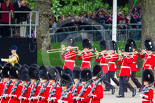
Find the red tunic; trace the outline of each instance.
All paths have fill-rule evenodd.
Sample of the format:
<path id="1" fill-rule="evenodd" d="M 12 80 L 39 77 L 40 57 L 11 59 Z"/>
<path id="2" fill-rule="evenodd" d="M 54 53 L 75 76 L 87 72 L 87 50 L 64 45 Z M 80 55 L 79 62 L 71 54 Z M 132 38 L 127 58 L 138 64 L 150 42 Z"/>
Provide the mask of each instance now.
<path id="1" fill-rule="evenodd" d="M 110 58 L 111 57 L 106 56 L 109 54 L 105 54 L 105 55 L 100 57 L 100 58 L 95 61 L 98 63 L 100 63 L 100 65 L 102 68 L 104 73 L 108 73 L 109 69 L 109 65 L 108 65 Z"/>
<path id="2" fill-rule="evenodd" d="M 121 67 L 118 75 L 121 76 L 125 76 L 130 77 L 131 75 L 130 71 L 131 73 L 131 68 L 130 67 L 133 62 L 133 58 L 129 57 L 125 57 L 120 61 L 118 61 L 118 64 L 122 66 Z"/>
<path id="3" fill-rule="evenodd" d="M 70 91 L 67 97 L 67 98 L 62 99 L 62 101 L 65 101 L 69 103 L 73 103 L 73 96 L 71 92 L 72 91 Z"/>
<path id="4" fill-rule="evenodd" d="M 116 53 L 112 53 L 111 56 L 109 63 L 109 71 L 116 71 L 117 69 L 116 60 L 117 62 L 118 55 Z"/>
<path id="5" fill-rule="evenodd" d="M 13 88 L 13 83 L 11 83 L 8 88 L 8 89 L 5 94 L 9 94 L 4 98 L 6 99 L 1 99 L 1 103 L 8 103 L 10 98 L 9 95 L 11 92 L 12 86 Z M 7 85 L 9 83 L 4 83 L 3 81 L 3 84 L 4 85 L 3 88 L 4 86 L 3 90 Z"/>
<path id="6" fill-rule="evenodd" d="M 91 67 L 90 60 L 91 62 L 92 56 L 93 56 L 91 52 L 87 52 L 87 53 L 82 54 L 84 55 L 78 56 L 78 60 L 82 60 L 81 69 L 86 68 L 90 69 Z"/>
<path id="7" fill-rule="evenodd" d="M 139 58 L 145 58 L 144 65 L 143 64 L 143 69 L 149 69 L 150 68 L 154 71 L 153 67 L 154 67 L 155 64 L 154 59 L 155 61 L 155 56 L 153 54 L 149 55 L 148 54 L 144 54 L 139 56 L 141 57 Z"/>
<path id="8" fill-rule="evenodd" d="M 59 103 L 57 101 L 59 100 L 61 96 L 62 90 L 59 85 L 54 89 L 56 89 L 55 93 L 56 94 L 51 97 L 55 98 L 57 99 L 54 99 L 54 103 Z M 49 94 L 45 94 L 48 95 L 49 95 L 50 91 L 52 90 L 54 86 L 50 85 L 52 86 L 49 85 L 47 88 L 47 91 L 49 92 L 45 92 Z M 49 103 L 51 103 L 50 101 Z"/>
<path id="9" fill-rule="evenodd" d="M 49 96 L 49 91 L 47 90 L 47 86 L 44 92 L 40 94 L 40 96 L 43 97 L 41 101 L 40 99 L 37 103 L 47 103 L 48 101 L 47 100 Z M 41 90 L 44 86 L 43 84 L 40 89 Z M 49 85 L 48 84 L 48 86 L 49 86 Z"/>
<path id="10" fill-rule="evenodd" d="M 143 94 L 148 96 L 148 98 L 143 98 L 142 103 L 153 103 L 153 99 L 154 95 L 153 89 L 150 89 L 148 93 L 145 93 Z"/>
<path id="11" fill-rule="evenodd" d="M 135 50 L 134 54 L 133 59 L 134 57 L 134 60 L 131 66 L 131 71 L 138 71 L 139 70 L 137 64 L 137 60 L 139 55 Z"/>
<path id="12" fill-rule="evenodd" d="M 19 103 L 29 103 L 28 97 L 29 99 L 30 96 L 31 88 L 30 85 L 27 89 L 26 93 L 24 93 L 22 97 L 26 98 L 24 100 L 20 100 L 21 102 Z M 26 85 L 22 86 L 22 90 L 25 89 L 26 86 L 24 86 Z"/>
<path id="13" fill-rule="evenodd" d="M 103 103 L 100 101 L 103 97 L 103 87 L 101 83 L 99 83 L 96 88 L 94 92 L 91 94 L 96 96 L 92 99 L 91 98 L 91 103 Z M 91 85 L 92 89 L 95 85 L 95 83 L 94 83 Z"/>
<path id="14" fill-rule="evenodd" d="M 11 94 L 13 95 L 17 95 L 13 98 L 10 98 L 9 102 L 7 103 L 20 103 L 20 100 L 18 99 L 21 94 L 22 88 L 21 84 L 20 83 L 17 87 L 16 91 Z M 15 84 L 14 85 L 15 87 Z"/>
<path id="15" fill-rule="evenodd" d="M 67 67 L 71 69 L 72 71 L 75 66 L 75 60 L 76 54 L 73 50 L 66 53 L 67 54 L 62 55 L 62 59 L 65 59 L 65 61 L 63 69 L 67 68 Z"/>
<path id="16" fill-rule="evenodd" d="M 38 85 L 37 87 L 34 95 L 32 95 L 32 97 L 36 97 L 39 93 L 39 91 L 41 87 L 41 85 Z M 33 99 L 33 100 L 29 102 L 31 103 L 37 103 L 38 101 L 38 99 Z M 31 86 L 31 91 L 35 86 L 35 84 L 34 84 L 32 85 Z"/>
<path id="17" fill-rule="evenodd" d="M 88 96 L 91 90 L 91 86 L 87 87 L 86 91 L 79 97 L 82 98 L 82 101 L 78 101 L 78 103 L 89 103 L 89 102 L 91 98 L 89 97 Z M 84 87 L 83 85 L 82 89 Z"/>

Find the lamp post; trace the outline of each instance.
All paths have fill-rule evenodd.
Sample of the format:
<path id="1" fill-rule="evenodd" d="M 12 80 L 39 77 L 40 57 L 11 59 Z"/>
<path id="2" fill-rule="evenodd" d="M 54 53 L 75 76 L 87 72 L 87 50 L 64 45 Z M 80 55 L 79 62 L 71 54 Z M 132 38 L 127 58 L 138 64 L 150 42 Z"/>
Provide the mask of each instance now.
<path id="1" fill-rule="evenodd" d="M 117 41 L 117 0 L 113 0 L 113 14 L 112 27 L 112 40 Z"/>

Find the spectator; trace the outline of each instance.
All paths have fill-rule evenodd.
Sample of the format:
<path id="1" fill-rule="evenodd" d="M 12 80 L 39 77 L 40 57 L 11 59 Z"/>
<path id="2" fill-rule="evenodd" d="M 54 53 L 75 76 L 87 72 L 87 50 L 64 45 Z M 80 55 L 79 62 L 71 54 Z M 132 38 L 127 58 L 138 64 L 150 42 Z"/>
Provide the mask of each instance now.
<path id="1" fill-rule="evenodd" d="M 11 16 L 12 15 L 14 11 L 14 7 L 13 6 L 10 2 L 10 0 L 4 0 L 6 1 L 2 3 L 2 11 L 10 11 L 11 12 Z M 10 26 L 3 26 L 2 29 L 2 37 L 9 37 L 10 35 Z M 1 16 L 1 23 L 4 24 L 9 24 L 9 13 L 2 13 Z M 11 20 L 10 23 L 12 20 L 11 18 Z"/>
<path id="2" fill-rule="evenodd" d="M 13 4 L 15 11 L 19 11 L 21 6 L 21 1 L 23 0 L 17 0 L 17 1 L 13 3 Z M 14 18 L 15 22 L 14 20 L 15 24 L 20 24 L 19 17 L 19 13 L 15 13 L 14 16 Z M 15 27 L 15 35 L 18 36 L 19 36 L 19 27 Z"/>
<path id="3" fill-rule="evenodd" d="M 28 13 L 20 13 L 19 16 L 19 20 L 21 24 L 27 24 L 28 17 L 27 19 L 28 16 Z M 27 7 L 27 2 L 26 1 L 22 1 L 21 3 L 21 7 L 20 7 L 19 11 L 31 11 L 30 8 Z M 20 37 L 25 37 L 26 31 L 27 26 L 20 26 Z"/>

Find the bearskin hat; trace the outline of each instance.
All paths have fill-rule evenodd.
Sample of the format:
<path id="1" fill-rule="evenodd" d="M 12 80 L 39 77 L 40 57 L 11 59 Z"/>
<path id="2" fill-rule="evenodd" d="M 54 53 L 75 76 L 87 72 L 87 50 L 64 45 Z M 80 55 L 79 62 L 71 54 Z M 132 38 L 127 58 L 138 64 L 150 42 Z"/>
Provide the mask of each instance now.
<path id="1" fill-rule="evenodd" d="M 103 70 L 101 66 L 99 65 L 95 65 L 93 69 L 93 76 L 101 77 L 103 73 Z"/>
<path id="2" fill-rule="evenodd" d="M 10 70 L 12 67 L 11 63 L 6 63 L 2 68 L 2 78 L 9 78 L 9 74 Z"/>
<path id="3" fill-rule="evenodd" d="M 11 79 L 19 79 L 20 77 L 19 72 L 20 74 L 20 65 L 14 65 L 10 70 L 10 71 L 9 75 Z"/>
<path id="4" fill-rule="evenodd" d="M 91 69 L 85 68 L 81 71 L 81 81 L 86 81 L 84 82 L 91 80 L 92 78 L 92 74 L 90 70 Z"/>
<path id="5" fill-rule="evenodd" d="M 33 79 L 39 79 L 39 66 L 36 64 L 32 64 L 31 66 L 30 64 L 29 72 L 30 78 Z"/>
<path id="6" fill-rule="evenodd" d="M 73 79 L 80 79 L 80 75 L 81 71 L 80 67 L 74 67 L 73 72 Z"/>
<path id="7" fill-rule="evenodd" d="M 76 41 L 72 38 L 70 36 L 67 40 L 67 46 L 72 46 L 72 47 L 76 45 Z"/>
<path id="8" fill-rule="evenodd" d="M 151 38 L 147 38 L 144 43 L 146 50 L 151 51 L 155 51 L 155 48 L 153 40 Z"/>
<path id="9" fill-rule="evenodd" d="M 41 66 L 39 69 L 39 74 L 40 78 L 45 79 L 49 79 L 48 72 L 48 67 L 44 66 Z"/>
<path id="10" fill-rule="evenodd" d="M 49 79 L 56 80 L 57 80 L 59 76 L 59 72 L 58 71 L 55 67 L 51 66 L 48 68 L 49 78 Z"/>
<path id="11" fill-rule="evenodd" d="M 20 70 L 19 75 L 20 73 L 20 80 L 25 81 L 30 81 L 29 71 L 29 67 L 27 65 L 23 65 Z"/>
<path id="12" fill-rule="evenodd" d="M 134 48 L 136 49 L 137 47 L 136 42 L 132 39 L 128 39 L 127 42 L 129 44 Z"/>
<path id="13" fill-rule="evenodd" d="M 82 42 L 82 44 L 83 48 L 87 48 L 92 49 L 92 46 L 90 40 L 86 39 L 85 38 Z"/>
<path id="14" fill-rule="evenodd" d="M 131 45 L 130 44 L 126 44 L 125 47 L 125 52 L 133 52 L 133 49 Z"/>
<path id="15" fill-rule="evenodd" d="M 63 68 L 60 66 L 58 66 L 54 67 L 58 70 L 60 76 L 60 78 L 63 72 Z"/>
<path id="16" fill-rule="evenodd" d="M 67 74 L 63 74 L 61 77 L 60 85 L 63 86 L 67 86 L 69 88 L 73 83 L 73 81 L 71 77 L 69 77 L 71 76 Z"/>
<path id="17" fill-rule="evenodd" d="M 101 40 L 103 41 L 100 41 L 100 46 L 101 50 L 107 50 L 107 44 L 105 40 Z"/>
<path id="18" fill-rule="evenodd" d="M 142 84 L 144 81 L 148 81 L 149 83 L 153 83 L 154 81 L 154 74 L 151 69 L 145 69 L 142 74 Z"/>
<path id="19" fill-rule="evenodd" d="M 70 68 L 66 68 L 63 70 L 63 74 L 67 74 L 71 76 L 72 77 L 73 77 L 73 73 L 71 69 Z"/>

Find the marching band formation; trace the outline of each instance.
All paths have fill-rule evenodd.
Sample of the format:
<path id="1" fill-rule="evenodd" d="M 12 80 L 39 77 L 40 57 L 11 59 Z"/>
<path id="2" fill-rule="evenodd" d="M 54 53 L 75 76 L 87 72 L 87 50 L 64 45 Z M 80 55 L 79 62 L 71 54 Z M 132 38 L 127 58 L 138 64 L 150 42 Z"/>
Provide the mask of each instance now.
<path id="1" fill-rule="evenodd" d="M 82 40 L 82 45 L 84 49 L 83 51 L 78 50 L 78 47 L 74 46 L 77 44 L 73 38 L 68 38 L 67 43 L 67 48 L 63 44 L 60 51 L 56 51 L 60 49 L 47 50 L 48 53 L 62 52 L 62 59 L 66 59 L 63 67 L 59 66 L 54 67 L 52 66 L 46 67 L 48 66 L 42 66 L 40 67 L 36 64 L 32 64 L 31 66 L 23 65 L 18 64 L 19 57 L 16 53 L 17 47 L 15 46 L 11 47 L 12 56 L 8 59 L 0 59 L 4 62 L 7 62 L 4 66 L 0 65 L 0 74 L 1 78 L 0 87 L 0 103 L 102 103 L 103 95 L 103 91 L 111 91 L 111 95 L 115 93 L 115 87 L 111 83 L 110 79 L 113 80 L 116 85 L 119 86 L 119 90 L 117 98 L 121 98 L 125 97 L 124 93 L 127 92 L 127 87 L 132 93 L 133 98 L 136 94 L 136 90 L 129 82 L 130 76 L 132 80 L 141 93 L 142 103 L 153 103 L 153 99 L 154 93 L 152 88 L 151 88 L 154 84 L 154 72 L 153 74 L 155 63 L 155 57 L 154 53 L 155 49 L 153 41 L 149 38 L 145 40 L 145 50 L 138 49 L 138 53 L 136 50 L 137 46 L 135 41 L 131 39 L 128 40 L 124 50 L 118 50 L 116 41 L 108 41 L 102 40 L 100 43 L 101 53 L 92 48 L 91 42 L 87 39 Z M 143 67 L 142 78 L 142 85 L 135 76 L 137 71 L 138 71 L 137 60 L 139 56 L 145 59 Z M 94 66 L 91 72 L 91 61 L 92 57 L 96 57 L 96 62 L 100 64 Z M 82 60 L 81 67 L 75 66 L 75 59 L 78 54 L 78 60 Z M 121 66 L 118 74 L 119 78 L 119 82 L 115 76 L 115 72 L 117 71 L 117 63 Z M 105 85 L 105 88 L 103 89 L 102 81 Z"/>

